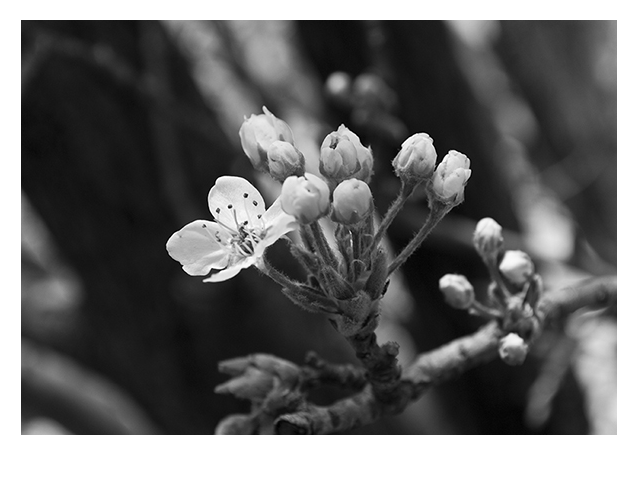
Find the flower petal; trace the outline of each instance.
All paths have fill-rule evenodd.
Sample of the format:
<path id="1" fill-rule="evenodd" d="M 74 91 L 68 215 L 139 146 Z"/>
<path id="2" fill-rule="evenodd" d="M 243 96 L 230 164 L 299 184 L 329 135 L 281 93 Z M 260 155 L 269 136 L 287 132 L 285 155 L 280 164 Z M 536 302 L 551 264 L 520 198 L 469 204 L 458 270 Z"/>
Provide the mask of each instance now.
<path id="1" fill-rule="evenodd" d="M 223 176 L 218 178 L 211 190 L 208 197 L 208 202 L 210 210 L 215 220 L 225 226 L 235 231 L 238 231 L 238 225 L 247 222 L 249 224 L 257 224 L 260 218 L 265 212 L 265 207 L 263 198 L 257 189 L 244 178 L 231 176 Z"/>
<path id="2" fill-rule="evenodd" d="M 167 242 L 166 247 L 169 254 L 172 258 L 180 262 L 185 272 L 194 276 L 207 275 L 211 269 L 221 269 L 227 266 L 230 256 L 228 249 L 223 246 L 229 240 L 230 236 L 222 227 L 212 221 L 196 220 L 173 234 Z M 217 239 L 222 240 L 221 244 Z"/>
<path id="3" fill-rule="evenodd" d="M 282 210 L 280 198 L 278 198 L 263 215 L 263 219 L 266 227 L 266 235 L 259 243 L 256 250 L 260 250 L 259 245 L 264 249 L 275 242 L 284 235 L 298 228 L 299 224 L 294 216 L 286 213 Z"/>
<path id="4" fill-rule="evenodd" d="M 236 276 L 240 271 L 253 265 L 256 261 L 255 256 L 250 256 L 242 260 L 239 261 L 227 268 L 217 273 L 213 274 L 209 277 L 203 280 L 203 282 L 213 282 L 211 283 L 222 282 L 228 280 Z"/>

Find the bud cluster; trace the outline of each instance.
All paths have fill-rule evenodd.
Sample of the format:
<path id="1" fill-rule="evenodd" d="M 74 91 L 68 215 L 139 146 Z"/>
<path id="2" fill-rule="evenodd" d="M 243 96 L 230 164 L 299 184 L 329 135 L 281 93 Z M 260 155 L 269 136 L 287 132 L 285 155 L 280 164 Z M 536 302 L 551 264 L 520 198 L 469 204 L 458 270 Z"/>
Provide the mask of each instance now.
<path id="1" fill-rule="evenodd" d="M 501 339 L 499 346 L 499 355 L 506 364 L 519 365 L 524 362 L 528 349 L 528 343 L 535 338 L 539 329 L 539 322 L 537 318 L 537 308 L 542 295 L 542 283 L 540 277 L 536 274 L 534 264 L 526 252 L 515 250 L 504 251 L 502 228 L 493 218 L 483 218 L 476 226 L 473 237 L 473 245 L 488 268 L 491 280 L 488 289 L 490 304 L 485 305 L 476 300 L 473 288 L 466 278 L 460 275 L 448 274 L 440 279 L 439 286 L 447 303 L 456 308 L 468 310 L 472 315 L 479 315 L 488 319 L 496 320 L 499 326 L 507 335 Z"/>
<path id="2" fill-rule="evenodd" d="M 234 395 L 238 398 L 250 401 L 252 405 L 250 414 L 237 414 L 228 416 L 217 425 L 216 434 L 250 434 L 273 427 L 272 418 L 284 410 L 294 409 L 302 403 L 303 396 L 300 390 L 301 382 L 301 368 L 293 363 L 269 354 L 255 354 L 248 356 L 225 360 L 219 363 L 219 371 L 232 376 L 230 380 L 216 387 L 214 392 Z"/>
<path id="3" fill-rule="evenodd" d="M 275 116 L 265 107 L 263 107 L 263 114 L 253 115 L 245 119 L 239 131 L 242 148 L 256 170 L 268 173 L 277 180 L 283 182 L 288 176 L 304 174 L 305 169 L 305 159 L 302 153 L 295 147 L 292 131 L 288 124 Z"/>

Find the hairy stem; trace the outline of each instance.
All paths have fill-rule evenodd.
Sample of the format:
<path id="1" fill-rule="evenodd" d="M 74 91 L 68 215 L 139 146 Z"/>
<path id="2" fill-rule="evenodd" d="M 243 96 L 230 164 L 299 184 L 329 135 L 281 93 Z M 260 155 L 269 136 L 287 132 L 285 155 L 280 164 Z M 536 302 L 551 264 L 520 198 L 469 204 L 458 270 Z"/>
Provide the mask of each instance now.
<path id="1" fill-rule="evenodd" d="M 368 251 L 374 251 L 381 241 L 388 228 L 392 223 L 395 218 L 406 202 L 413 193 L 416 187 L 412 185 L 406 186 L 403 182 L 402 184 L 399 195 L 391 205 L 382 220 L 374 237 L 370 247 L 369 247 Z"/>
<path id="2" fill-rule="evenodd" d="M 331 267 L 337 270 L 338 264 L 338 260 L 333 250 L 329 244 L 325 236 L 322 228 L 316 220 L 307 226 L 301 226 L 309 230 L 307 236 L 313 238 L 313 244 L 319 255 L 324 262 Z"/>
<path id="3" fill-rule="evenodd" d="M 388 271 L 389 275 L 403 265 L 410 256 L 417 250 L 428 235 L 441 220 L 452 208 L 452 206 L 447 206 L 437 202 L 433 202 L 431 211 L 424 224 L 413 238 L 394 260 L 389 267 Z"/>

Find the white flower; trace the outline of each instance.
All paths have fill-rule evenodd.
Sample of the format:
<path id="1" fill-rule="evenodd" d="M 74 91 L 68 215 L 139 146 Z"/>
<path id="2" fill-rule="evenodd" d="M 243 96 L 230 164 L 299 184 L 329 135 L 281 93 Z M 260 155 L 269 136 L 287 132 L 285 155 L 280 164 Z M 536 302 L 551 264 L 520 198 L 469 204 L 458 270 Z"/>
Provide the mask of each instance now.
<path id="1" fill-rule="evenodd" d="M 166 245 L 169 255 L 180 263 L 187 274 L 195 276 L 205 276 L 213 269 L 221 270 L 203 281 L 205 282 L 219 282 L 232 278 L 245 268 L 252 266 L 261 267 L 265 249 L 287 233 L 299 227 L 294 217 L 282 211 L 278 199 L 266 211 L 262 195 L 245 179 L 240 177 L 224 176 L 217 179 L 208 196 L 208 202 L 214 221 L 197 220 L 187 225 L 172 235 Z"/>

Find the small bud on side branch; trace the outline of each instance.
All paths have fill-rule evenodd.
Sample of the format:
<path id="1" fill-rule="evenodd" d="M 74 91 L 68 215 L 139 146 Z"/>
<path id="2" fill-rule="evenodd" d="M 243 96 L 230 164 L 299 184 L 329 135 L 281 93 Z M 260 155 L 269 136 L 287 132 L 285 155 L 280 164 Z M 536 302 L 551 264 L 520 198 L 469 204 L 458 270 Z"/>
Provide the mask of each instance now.
<path id="1" fill-rule="evenodd" d="M 459 309 L 469 309 L 475 300 L 475 294 L 472 284 L 464 276 L 455 274 L 447 274 L 439 280 L 439 287 L 447 303 L 453 307 Z"/>
<path id="2" fill-rule="evenodd" d="M 280 416 L 275 422 L 275 434 L 314 434 L 339 433 L 374 422 L 382 415 L 400 413 L 408 403 L 418 398 L 432 386 L 454 378 L 469 369 L 496 358 L 504 334 L 494 320 L 473 334 L 455 340 L 439 348 L 419 355 L 403 372 L 392 404 L 381 404 L 370 387 L 355 395 L 339 401 L 327 407 L 320 407 L 309 405 L 304 411 Z M 560 320 L 582 307 L 598 308 L 612 306 L 616 301 L 616 277 L 604 277 L 586 281 L 576 286 L 547 293 L 538 305 L 543 317 L 550 320 Z"/>

